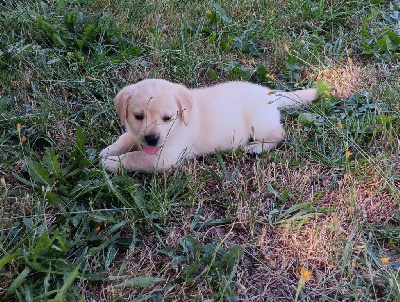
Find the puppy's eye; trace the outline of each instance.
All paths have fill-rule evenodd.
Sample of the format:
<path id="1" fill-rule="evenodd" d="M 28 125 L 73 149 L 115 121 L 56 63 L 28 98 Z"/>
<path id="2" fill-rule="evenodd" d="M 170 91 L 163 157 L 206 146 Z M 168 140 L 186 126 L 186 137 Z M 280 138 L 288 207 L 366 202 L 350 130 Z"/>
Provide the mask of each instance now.
<path id="1" fill-rule="evenodd" d="M 163 119 L 164 122 L 167 122 L 171 120 L 171 117 L 169 116 L 164 116 Z"/>
<path id="2" fill-rule="evenodd" d="M 141 114 L 134 114 L 135 119 L 139 120 L 143 120 L 143 115 Z"/>

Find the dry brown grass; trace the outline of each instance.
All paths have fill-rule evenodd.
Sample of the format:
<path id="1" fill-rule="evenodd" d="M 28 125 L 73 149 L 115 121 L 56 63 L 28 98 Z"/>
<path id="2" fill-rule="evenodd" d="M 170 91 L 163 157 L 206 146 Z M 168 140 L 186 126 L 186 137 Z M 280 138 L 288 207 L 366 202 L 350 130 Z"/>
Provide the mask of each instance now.
<path id="1" fill-rule="evenodd" d="M 351 277 L 343 275 L 342 259 L 344 246 L 350 241 L 357 242 L 349 253 L 355 255 L 349 261 L 356 260 L 362 248 L 362 239 L 358 236 L 359 220 L 374 224 L 381 224 L 389 221 L 393 210 L 397 208 L 396 203 L 378 178 L 373 181 L 374 175 L 359 178 L 345 172 L 339 182 L 338 190 L 330 186 L 329 172 L 324 166 L 311 163 L 294 168 L 285 163 L 270 162 L 264 158 L 238 157 L 232 154 L 227 154 L 223 157 L 227 165 L 227 171 L 232 171 L 239 161 L 240 167 L 234 180 L 221 182 L 211 178 L 197 189 L 191 209 L 183 209 L 181 223 L 173 223 L 169 225 L 171 231 L 164 239 L 170 248 L 180 251 L 179 240 L 189 235 L 195 235 L 199 245 L 204 245 L 212 238 L 227 239 L 226 244 L 240 244 L 246 247 L 246 252 L 239 265 L 236 279 L 240 300 L 275 299 L 279 297 L 293 297 L 297 287 L 300 269 L 306 266 L 312 273 L 312 278 L 306 285 L 317 290 L 309 295 L 308 301 L 319 301 L 318 289 L 323 290 L 325 294 L 334 293 L 344 295 L 350 294 L 347 285 Z M 284 189 L 288 190 L 302 203 L 316 199 L 315 207 L 331 207 L 331 212 L 319 217 L 275 225 L 269 223 L 267 217 L 271 204 L 276 202 L 274 196 L 268 193 L 268 183 L 273 185 L 279 195 Z M 142 275 L 157 276 L 172 280 L 181 274 L 180 270 L 168 266 L 170 258 L 153 252 L 161 247 L 156 238 L 146 237 L 146 242 L 136 249 L 132 257 L 123 259 L 130 265 L 126 270 L 132 276 Z M 166 301 L 204 300 L 213 297 L 208 287 L 201 287 L 204 281 L 198 280 L 196 282 L 176 284 L 166 297 Z M 199 223 L 230 217 L 234 218 L 235 224 L 232 233 L 228 233 L 232 224 L 207 227 L 198 232 L 191 231 L 191 217 L 199 204 L 201 216 Z M 193 174 L 195 180 L 201 178 L 205 173 L 198 160 L 194 160 L 182 168 L 183 172 Z M 112 292 L 112 284 L 102 289 L 105 297 Z M 223 172 L 214 161 L 213 171 L 222 176 Z M 158 290 L 163 286 L 157 285 L 148 290 Z M 289 207 L 295 201 L 289 200 L 285 207 Z M 136 295 L 134 291 L 130 291 L 131 298 Z M 224 191 L 229 193 L 225 195 L 218 195 Z M 317 192 L 323 192 L 317 199 Z"/>
<path id="2" fill-rule="evenodd" d="M 359 92 L 376 90 L 380 83 L 393 73 L 389 65 L 382 63 L 374 63 L 376 64 L 367 63 L 347 57 L 347 60 L 339 64 L 331 62 L 327 64 L 334 67 L 319 71 L 318 77 L 329 83 L 332 89 L 333 94 L 342 99 L 346 99 Z"/>

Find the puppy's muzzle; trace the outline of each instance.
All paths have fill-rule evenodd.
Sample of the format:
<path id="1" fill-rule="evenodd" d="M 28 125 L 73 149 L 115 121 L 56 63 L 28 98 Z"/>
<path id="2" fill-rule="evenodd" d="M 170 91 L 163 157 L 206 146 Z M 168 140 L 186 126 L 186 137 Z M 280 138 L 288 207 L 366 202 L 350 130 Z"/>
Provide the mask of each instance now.
<path id="1" fill-rule="evenodd" d="M 147 145 L 150 146 L 155 146 L 157 145 L 159 140 L 159 136 L 158 135 L 150 134 L 145 136 L 144 135 L 144 139 Z"/>

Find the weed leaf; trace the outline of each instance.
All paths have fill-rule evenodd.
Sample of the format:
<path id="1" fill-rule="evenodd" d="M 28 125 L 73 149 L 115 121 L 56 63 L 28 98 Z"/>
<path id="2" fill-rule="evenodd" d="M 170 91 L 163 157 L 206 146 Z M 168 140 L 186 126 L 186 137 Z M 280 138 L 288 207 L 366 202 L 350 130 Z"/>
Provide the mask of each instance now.
<path id="1" fill-rule="evenodd" d="M 213 69 L 209 69 L 209 73 L 211 77 L 213 80 L 217 80 L 218 77 L 216 73 Z"/>
<path id="2" fill-rule="evenodd" d="M 107 254 L 105 262 L 105 270 L 108 270 L 114 259 L 117 253 L 117 248 L 116 250 L 115 246 L 110 246 L 112 247 L 108 248 Z"/>
<path id="3" fill-rule="evenodd" d="M 220 17 L 225 24 L 229 24 L 233 22 L 232 21 L 227 15 L 224 9 L 219 5 L 215 3 L 214 6 L 216 12 Z"/>
<path id="4" fill-rule="evenodd" d="M 29 181 L 13 172 L 12 174 L 15 179 L 16 179 L 22 183 L 28 186 L 35 187 L 33 188 L 40 189 L 40 185 L 39 187 L 36 183 Z"/>
<path id="5" fill-rule="evenodd" d="M 400 45 L 400 36 L 398 34 L 391 30 L 386 30 L 386 34 L 395 45 L 398 46 Z"/>
<path id="6" fill-rule="evenodd" d="M 125 287 L 137 287 L 144 288 L 152 285 L 157 284 L 163 283 L 166 280 L 162 278 L 150 277 L 139 276 L 139 277 L 132 278 L 127 280 L 122 283 L 116 285 L 114 286 L 118 288 Z"/>
<path id="7" fill-rule="evenodd" d="M 106 235 L 109 236 L 114 232 L 122 227 L 128 223 L 128 221 L 124 221 L 120 222 L 111 227 L 108 231 Z"/>
<path id="8" fill-rule="evenodd" d="M 318 80 L 316 84 L 317 86 L 317 96 L 325 96 L 329 95 L 330 89 L 331 89 L 328 83 L 328 82 L 322 80 Z"/>
<path id="9" fill-rule="evenodd" d="M 65 47 L 67 46 L 65 42 L 63 40 L 58 34 L 54 33 L 53 32 L 52 38 L 54 43 L 59 45 L 60 46 Z"/>
<path id="10" fill-rule="evenodd" d="M 283 213 L 279 216 L 276 222 L 277 223 L 282 223 L 281 220 L 291 214 L 295 212 L 308 207 L 312 205 L 314 203 L 312 202 L 306 202 L 304 203 L 296 204 L 291 207 L 288 209 Z"/>
<path id="11" fill-rule="evenodd" d="M 237 262 L 239 260 L 240 260 L 244 253 L 244 249 L 243 247 L 239 245 L 234 245 L 236 246 L 229 247 L 226 251 L 226 252 L 221 258 L 221 260 L 226 262 L 226 274 L 231 274 L 233 270 L 234 266 Z"/>
<path id="12" fill-rule="evenodd" d="M 43 158 L 43 162 L 49 171 L 54 175 L 58 177 L 59 176 L 60 168 L 60 164 L 58 161 L 58 157 L 55 153 L 54 149 L 50 148 L 48 148 L 47 147 L 46 152 Z"/>
<path id="13" fill-rule="evenodd" d="M 299 114 L 298 119 L 299 122 L 305 125 L 322 125 L 324 121 L 324 120 L 320 115 L 316 113 L 303 112 Z"/>
<path id="14" fill-rule="evenodd" d="M 45 185 L 50 186 L 54 184 L 54 179 L 53 181 L 50 177 L 50 173 L 38 162 L 34 161 L 30 159 L 26 159 L 27 165 L 28 165 L 29 173 L 32 179 L 33 180 L 41 184 Z"/>

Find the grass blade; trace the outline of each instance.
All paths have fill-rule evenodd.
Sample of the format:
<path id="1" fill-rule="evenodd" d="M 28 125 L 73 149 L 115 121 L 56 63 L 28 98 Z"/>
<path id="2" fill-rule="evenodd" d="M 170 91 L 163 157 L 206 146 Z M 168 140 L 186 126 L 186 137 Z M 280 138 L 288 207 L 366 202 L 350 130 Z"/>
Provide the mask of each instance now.
<path id="1" fill-rule="evenodd" d="M 63 301 L 63 298 L 66 292 L 71 285 L 74 281 L 78 275 L 79 273 L 80 264 L 78 264 L 68 277 L 66 279 L 63 285 L 59 291 L 58 292 L 55 298 L 49 301 L 59 302 L 57 301 Z"/>
<path id="2" fill-rule="evenodd" d="M 118 288 L 125 287 L 137 287 L 144 288 L 153 285 L 162 283 L 166 280 L 162 278 L 150 277 L 139 276 L 139 277 L 132 278 L 125 281 L 119 284 L 118 284 L 114 286 Z"/>
<path id="3" fill-rule="evenodd" d="M 15 252 L 4 257 L 0 259 L 0 270 L 9 262 L 14 259 L 16 255 L 21 251 L 19 250 Z"/>
<path id="4" fill-rule="evenodd" d="M 105 179 L 107 184 L 111 190 L 121 203 L 126 207 L 131 207 L 129 203 L 127 201 L 115 187 L 109 176 L 109 175 L 103 167 L 103 175 Z"/>
<path id="5" fill-rule="evenodd" d="M 18 276 L 12 283 L 10 287 L 8 289 L 4 298 L 7 298 L 10 294 L 14 293 L 17 288 L 18 287 L 23 283 L 25 282 L 27 276 L 30 272 L 30 270 L 27 266 Z"/>

